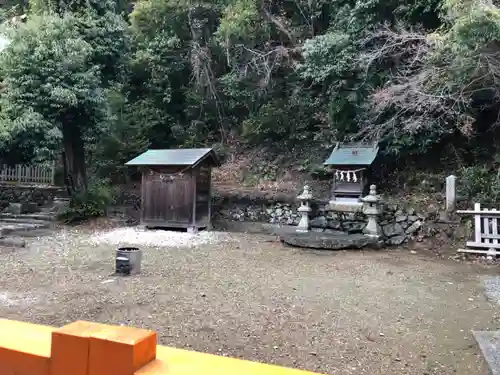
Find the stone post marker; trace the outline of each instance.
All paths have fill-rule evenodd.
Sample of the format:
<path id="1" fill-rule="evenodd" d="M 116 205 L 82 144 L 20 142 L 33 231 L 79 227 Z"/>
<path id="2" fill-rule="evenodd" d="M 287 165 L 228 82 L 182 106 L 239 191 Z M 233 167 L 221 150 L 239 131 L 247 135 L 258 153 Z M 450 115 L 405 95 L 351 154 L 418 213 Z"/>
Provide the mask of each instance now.
<path id="1" fill-rule="evenodd" d="M 451 175 L 446 178 L 446 212 L 449 214 L 456 210 L 456 177 L 457 176 Z"/>
<path id="2" fill-rule="evenodd" d="M 365 197 L 360 199 L 363 203 L 363 213 L 367 216 L 368 222 L 366 226 L 363 230 L 363 233 L 371 237 L 381 237 L 383 234 L 382 230 L 378 222 L 378 217 L 382 212 L 380 205 L 380 198 L 377 194 L 375 185 L 371 185 L 369 194 Z"/>
<path id="3" fill-rule="evenodd" d="M 308 202 L 312 199 L 312 195 L 309 190 L 309 186 L 305 184 L 302 194 L 297 197 L 301 202 L 300 208 L 299 206 L 298 211 L 301 214 L 301 218 L 296 230 L 298 232 L 308 232 L 310 227 L 309 218 L 309 214 L 312 210 Z"/>

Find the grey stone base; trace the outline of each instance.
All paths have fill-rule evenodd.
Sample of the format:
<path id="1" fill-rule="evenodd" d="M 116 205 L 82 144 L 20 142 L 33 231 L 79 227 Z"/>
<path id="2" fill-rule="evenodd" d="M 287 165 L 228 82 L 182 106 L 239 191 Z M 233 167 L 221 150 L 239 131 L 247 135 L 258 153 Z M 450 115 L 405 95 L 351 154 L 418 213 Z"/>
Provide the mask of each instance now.
<path id="1" fill-rule="evenodd" d="M 33 237 L 47 235 L 53 227 L 55 218 L 53 215 L 37 213 L 38 214 L 16 214 L 0 213 L 0 247 L 14 247 L 21 248 L 26 246 L 26 237 Z"/>
<path id="2" fill-rule="evenodd" d="M 24 239 L 16 237 L 13 237 L 9 238 L 0 238 L 0 246 L 8 247 L 12 247 L 23 248 L 26 246 L 26 242 Z"/>
<path id="3" fill-rule="evenodd" d="M 286 244 L 297 247 L 305 248 L 331 250 L 356 249 L 368 248 L 377 249 L 382 248 L 382 243 L 379 239 L 360 234 L 334 234 L 311 232 L 304 233 L 294 232 L 288 232 L 280 235 L 281 241 Z"/>
<path id="4" fill-rule="evenodd" d="M 472 333 L 477 341 L 489 367 L 491 375 L 500 375 L 500 331 L 473 331 Z"/>

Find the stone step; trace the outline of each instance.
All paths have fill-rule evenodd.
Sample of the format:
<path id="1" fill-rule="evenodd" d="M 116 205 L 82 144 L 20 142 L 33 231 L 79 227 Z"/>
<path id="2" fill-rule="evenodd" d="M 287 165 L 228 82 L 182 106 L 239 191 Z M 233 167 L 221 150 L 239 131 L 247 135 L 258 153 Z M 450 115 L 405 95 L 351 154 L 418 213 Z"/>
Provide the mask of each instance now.
<path id="1" fill-rule="evenodd" d="M 24 232 L 46 228 L 50 227 L 52 225 L 48 222 L 41 224 L 19 223 L 4 223 L 0 221 L 0 237 L 5 237 L 6 235 L 19 234 L 21 235 Z"/>
<path id="2" fill-rule="evenodd" d="M 324 250 L 333 250 L 356 249 L 368 248 L 377 249 L 381 248 L 383 244 L 377 238 L 371 237 L 361 234 L 343 234 L 342 232 L 329 234 L 330 233 L 304 232 L 285 232 L 280 235 L 280 240 L 289 245 L 296 247 Z"/>
<path id="3" fill-rule="evenodd" d="M 42 228 L 38 229 L 34 229 L 26 231 L 18 232 L 14 232 L 14 236 L 20 237 L 23 238 L 38 238 L 48 236 L 53 234 L 53 228 Z M 5 237 L 9 239 L 9 236 Z"/>
<path id="4" fill-rule="evenodd" d="M 4 217 L 0 217 L 0 223 L 10 223 L 17 224 L 15 223 L 24 224 L 43 224 L 52 223 L 51 221 L 47 220 L 34 219 L 26 218 L 22 218 Z"/>
<path id="5" fill-rule="evenodd" d="M 23 238 L 17 237 L 9 237 L 5 238 L 0 238 L 0 246 L 9 247 L 16 247 L 23 248 L 26 246 L 26 242 Z"/>
<path id="6" fill-rule="evenodd" d="M 4 213 L 0 213 L 0 221 L 4 220 L 5 219 L 21 219 L 27 221 L 33 220 L 46 221 L 56 221 L 57 219 L 55 215 L 53 214 L 42 213 L 30 214 L 16 214 Z"/>

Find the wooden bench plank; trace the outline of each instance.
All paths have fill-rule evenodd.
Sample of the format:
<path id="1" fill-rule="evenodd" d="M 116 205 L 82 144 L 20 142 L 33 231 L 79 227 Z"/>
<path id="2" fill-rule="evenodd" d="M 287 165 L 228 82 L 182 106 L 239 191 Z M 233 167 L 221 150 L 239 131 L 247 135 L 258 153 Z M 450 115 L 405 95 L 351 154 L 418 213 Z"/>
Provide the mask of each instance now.
<path id="1" fill-rule="evenodd" d="M 0 318 L 0 375 L 28 374 L 31 375 L 50 375 L 50 370 L 51 335 L 54 329 L 53 327 L 8 320 Z"/>

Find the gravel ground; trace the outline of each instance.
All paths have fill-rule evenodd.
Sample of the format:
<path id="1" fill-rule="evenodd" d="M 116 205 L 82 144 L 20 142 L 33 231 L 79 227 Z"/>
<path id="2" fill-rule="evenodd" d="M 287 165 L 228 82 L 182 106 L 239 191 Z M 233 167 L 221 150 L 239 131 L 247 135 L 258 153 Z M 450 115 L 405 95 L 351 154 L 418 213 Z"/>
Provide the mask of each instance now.
<path id="1" fill-rule="evenodd" d="M 380 252 L 314 252 L 283 247 L 272 238 L 254 235 L 207 233 L 196 236 L 180 233 L 143 233 L 129 229 L 103 233 L 93 233 L 85 230 L 59 231 L 51 236 L 30 240 L 26 249 L 0 248 L 0 316 L 58 326 L 80 319 L 150 328 L 157 331 L 161 344 L 310 370 L 328 374 L 412 375 L 487 374 L 487 369 L 470 330 L 499 329 L 500 311 L 484 297 L 482 284 L 484 277 L 500 274 L 494 268 L 442 260 L 402 251 Z M 133 244 L 139 241 L 144 252 L 141 276 L 113 277 L 113 252 L 117 244 Z"/>

